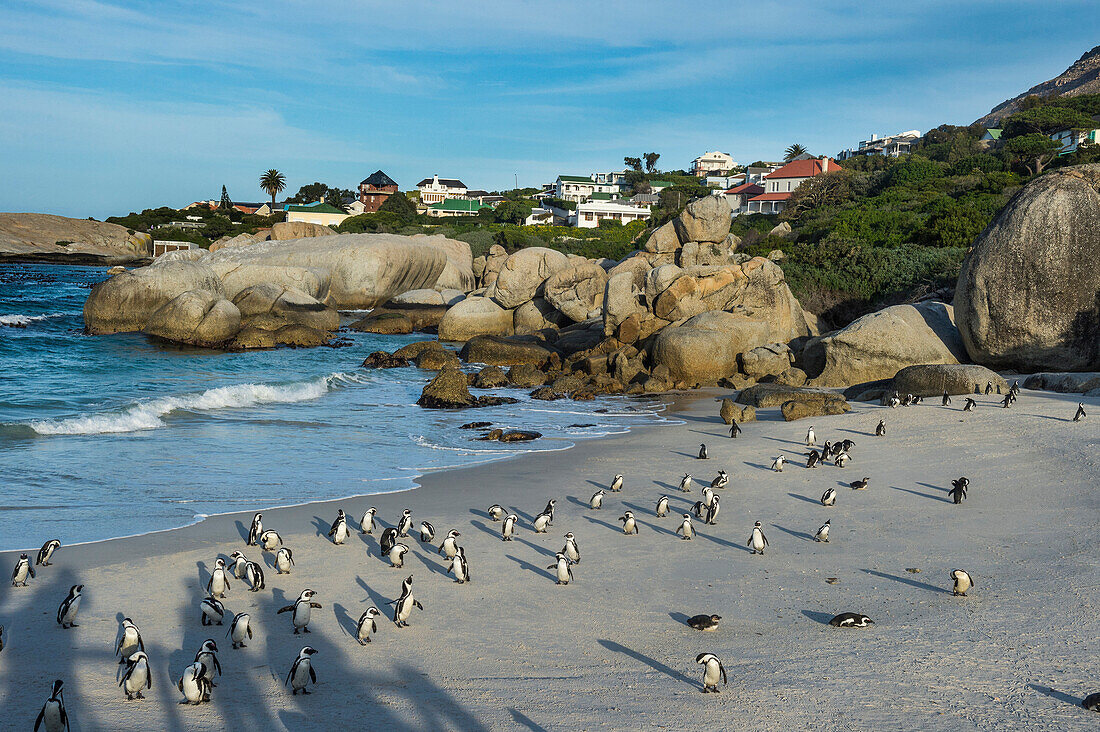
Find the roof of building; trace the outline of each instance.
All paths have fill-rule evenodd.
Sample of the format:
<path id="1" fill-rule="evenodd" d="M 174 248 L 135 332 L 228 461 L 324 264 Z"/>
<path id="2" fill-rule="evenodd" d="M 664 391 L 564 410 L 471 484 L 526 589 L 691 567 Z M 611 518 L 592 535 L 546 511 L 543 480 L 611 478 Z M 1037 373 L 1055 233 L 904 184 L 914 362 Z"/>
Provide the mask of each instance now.
<path id="1" fill-rule="evenodd" d="M 476 200 L 458 199 L 445 199 L 444 201 L 428 205 L 429 209 L 440 211 L 465 212 L 476 212 L 484 208 L 493 208 Z"/>
<path id="2" fill-rule="evenodd" d="M 480 198 L 489 195 L 488 191 L 482 190 L 467 190 L 466 195 L 472 197 Z"/>
<path id="3" fill-rule="evenodd" d="M 636 194 L 630 199 L 636 204 L 652 204 L 659 203 L 660 198 L 658 194 L 648 193 L 650 194 Z"/>
<path id="4" fill-rule="evenodd" d="M 441 185 L 453 188 L 459 188 L 466 189 L 466 185 L 457 179 L 451 179 L 439 178 L 438 181 Z M 433 178 L 425 178 L 417 184 L 417 188 L 427 185 L 431 185 L 433 182 Z"/>
<path id="5" fill-rule="evenodd" d="M 776 192 L 774 193 L 767 193 L 748 199 L 751 201 L 777 201 L 786 200 L 791 197 L 792 193 L 790 192 Z"/>
<path id="6" fill-rule="evenodd" d="M 317 203 L 313 204 L 291 204 L 287 205 L 285 210 L 289 212 L 305 212 L 318 213 L 345 214 L 345 212 L 327 203 Z"/>
<path id="7" fill-rule="evenodd" d="M 607 201 L 613 199 L 613 194 L 604 192 L 595 192 L 591 194 L 591 200 L 602 200 Z"/>
<path id="8" fill-rule="evenodd" d="M 822 173 L 821 159 L 813 159 L 795 160 L 766 175 L 765 178 L 770 179 L 795 178 L 806 178 L 815 176 Z M 840 167 L 838 163 L 830 158 L 829 161 L 829 169 L 839 169 Z"/>
<path id="9" fill-rule="evenodd" d="M 999 140 L 1002 134 L 1002 130 L 998 128 L 990 128 L 985 131 L 991 138 L 995 140 Z"/>
<path id="10" fill-rule="evenodd" d="M 670 187 L 674 185 L 671 181 L 655 180 L 648 181 L 651 187 L 660 187 L 665 188 Z"/>
<path id="11" fill-rule="evenodd" d="M 757 184 L 753 183 L 744 183 L 725 191 L 725 194 L 730 195 L 737 195 L 746 194 L 752 196 L 764 193 L 765 189 Z"/>
<path id="12" fill-rule="evenodd" d="M 368 185 L 377 188 L 389 187 L 390 186 L 396 187 L 397 183 L 380 169 L 361 181 L 360 185 Z"/>
<path id="13" fill-rule="evenodd" d="M 596 182 L 589 176 L 560 175 L 557 178 L 565 182 L 580 182 L 592 184 Z"/>

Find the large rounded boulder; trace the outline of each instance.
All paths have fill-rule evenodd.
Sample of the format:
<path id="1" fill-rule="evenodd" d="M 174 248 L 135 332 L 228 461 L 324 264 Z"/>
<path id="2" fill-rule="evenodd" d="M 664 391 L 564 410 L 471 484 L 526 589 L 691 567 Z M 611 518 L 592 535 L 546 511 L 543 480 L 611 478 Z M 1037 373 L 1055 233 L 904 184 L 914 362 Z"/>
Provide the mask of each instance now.
<path id="1" fill-rule="evenodd" d="M 1007 393 L 1009 389 L 1007 382 L 998 374 L 985 367 L 974 364 L 929 364 L 909 366 L 898 371 L 891 384 L 890 391 L 924 397 L 938 396 L 944 393 L 954 395 L 971 394 L 978 390 L 984 391 L 988 383 L 992 384 L 998 394 Z"/>
<path id="2" fill-rule="evenodd" d="M 241 314 L 237 307 L 220 295 L 206 290 L 191 290 L 180 294 L 154 312 L 149 318 L 143 330 L 147 334 L 174 342 L 209 348 L 221 346 L 232 339 L 241 328 Z"/>
<path id="3" fill-rule="evenodd" d="M 725 196 L 706 196 L 690 203 L 675 221 L 675 229 L 680 242 L 708 242 L 715 243 L 724 242 L 730 232 L 732 218 L 730 205 Z M 652 251 L 662 251 L 658 248 Z"/>
<path id="4" fill-rule="evenodd" d="M 738 371 L 738 354 L 775 341 L 772 326 L 767 320 L 750 317 L 743 314 L 719 311 L 711 311 L 690 318 L 681 325 L 666 327 L 657 336 L 653 351 L 653 364 L 667 366 L 672 380 L 690 385 L 713 383 Z"/>
<path id="5" fill-rule="evenodd" d="M 84 319 L 87 332 L 91 334 L 106 334 L 122 332 L 137 332 L 143 330 L 152 314 L 184 292 L 202 290 L 223 298 L 224 291 L 221 281 L 210 267 L 197 262 L 164 262 L 118 274 L 92 288 L 84 306 Z"/>
<path id="6" fill-rule="evenodd" d="M 325 331 L 336 331 L 339 327 L 339 315 L 337 311 L 300 290 L 270 283 L 265 283 L 245 288 L 232 299 L 240 313 L 242 321 L 245 325 L 273 331 L 291 324 L 302 325 Z"/>
<path id="7" fill-rule="evenodd" d="M 955 294 L 956 319 L 968 353 L 974 361 L 996 369 L 1085 371 L 1100 368 L 1100 237 L 1100 163 L 1053 170 L 1025 186 L 980 235 L 962 265 Z"/>
<path id="8" fill-rule="evenodd" d="M 607 280 L 607 273 L 602 267 L 592 262 L 584 261 L 558 271 L 551 275 L 547 280 L 544 287 L 545 299 L 574 322 L 581 322 L 601 314 Z"/>
<path id="9" fill-rule="evenodd" d="M 490 297 L 502 308 L 513 309 L 541 294 L 544 283 L 553 274 L 568 267 L 570 263 L 566 255 L 558 251 L 540 247 L 532 247 L 517 251 L 505 259 L 490 291 Z"/>
<path id="10" fill-rule="evenodd" d="M 491 299 L 484 297 L 469 297 L 449 309 L 443 317 L 438 326 L 438 336 L 441 341 L 463 342 L 479 335 L 510 335 L 513 331 L 514 325 L 513 312 L 498 305 Z"/>

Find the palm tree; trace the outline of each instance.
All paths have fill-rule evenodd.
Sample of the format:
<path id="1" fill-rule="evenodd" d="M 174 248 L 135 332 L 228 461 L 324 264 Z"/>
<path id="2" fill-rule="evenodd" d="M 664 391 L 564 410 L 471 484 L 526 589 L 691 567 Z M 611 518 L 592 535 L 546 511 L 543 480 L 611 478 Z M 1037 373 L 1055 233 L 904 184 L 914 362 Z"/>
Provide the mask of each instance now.
<path id="1" fill-rule="evenodd" d="M 786 148 L 784 161 L 788 162 L 799 156 L 807 152 L 806 148 L 802 144 L 795 143 Z"/>
<path id="2" fill-rule="evenodd" d="M 284 190 L 286 185 L 286 180 L 284 175 L 276 169 L 270 169 L 263 174 L 260 179 L 260 188 L 270 195 L 272 206 L 274 206 L 276 196 Z"/>

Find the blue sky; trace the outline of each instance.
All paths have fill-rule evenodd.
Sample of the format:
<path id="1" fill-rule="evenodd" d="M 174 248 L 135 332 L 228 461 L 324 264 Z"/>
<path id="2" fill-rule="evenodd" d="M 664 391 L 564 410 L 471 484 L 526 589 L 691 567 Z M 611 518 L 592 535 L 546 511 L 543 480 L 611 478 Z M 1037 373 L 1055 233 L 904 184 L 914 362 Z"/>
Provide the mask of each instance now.
<path id="1" fill-rule="evenodd" d="M 867 136 L 973 121 L 997 103 L 1060 72 L 1100 40 L 1094 2 L 928 1 L 861 3 L 811 1 L 575 2 L 492 1 L 310 2 L 120 2 L 104 0 L 6 1 L 0 23 L 0 211 L 42 211 L 80 217 L 107 215 L 218 196 L 223 182 L 235 200 L 263 200 L 257 177 L 272 166 L 286 173 L 290 193 L 314 179 L 349 189 L 380 167 L 407 189 L 431 174 L 460 178 L 471 187 L 493 189 L 550 182 L 560 172 L 576 174 L 620 168 L 623 156 L 659 151 L 662 169 L 682 168 L 703 151 L 721 149 L 742 162 L 777 158 L 786 145 L 798 141 L 817 154 L 833 154 Z"/>

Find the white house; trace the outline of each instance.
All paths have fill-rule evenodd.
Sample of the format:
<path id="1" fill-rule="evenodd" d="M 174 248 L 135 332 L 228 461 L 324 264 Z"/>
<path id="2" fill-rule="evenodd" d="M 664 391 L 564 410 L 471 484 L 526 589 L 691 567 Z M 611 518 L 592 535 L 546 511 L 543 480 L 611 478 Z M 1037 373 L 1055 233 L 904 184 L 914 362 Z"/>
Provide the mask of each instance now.
<path id="1" fill-rule="evenodd" d="M 580 203 L 587 201 L 596 193 L 619 195 L 622 186 L 617 182 L 605 180 L 598 180 L 598 173 L 587 176 L 559 175 L 555 183 L 555 197 L 564 200 Z"/>
<path id="2" fill-rule="evenodd" d="M 296 204 L 288 204 L 285 208 L 287 222 L 300 222 L 311 223 L 333 227 L 337 226 L 349 217 L 347 213 L 335 207 L 323 202 L 302 205 Z"/>
<path id="3" fill-rule="evenodd" d="M 804 181 L 812 177 L 840 169 L 836 162 L 828 158 L 794 160 L 763 177 L 764 193 L 748 198 L 746 213 L 755 213 L 776 214 L 782 211 L 794 190 Z"/>
<path id="4" fill-rule="evenodd" d="M 549 209 L 540 207 L 532 209 L 530 215 L 524 220 L 524 225 L 528 226 L 537 225 L 548 225 L 554 223 L 554 213 Z"/>
<path id="5" fill-rule="evenodd" d="M 153 257 L 157 257 L 171 251 L 188 250 L 195 249 L 196 245 L 190 242 L 183 241 L 161 240 L 154 240 L 153 245 Z"/>
<path id="6" fill-rule="evenodd" d="M 751 166 L 746 169 L 746 179 L 742 182 L 763 185 L 763 181 L 764 177 L 778 169 L 783 167 L 783 163 L 767 163 L 762 166 Z"/>
<path id="7" fill-rule="evenodd" d="M 1063 146 L 1058 155 L 1066 155 L 1075 152 L 1080 144 L 1096 144 L 1098 132 L 1100 134 L 1100 129 L 1065 129 L 1054 132 L 1048 136 Z"/>
<path id="8" fill-rule="evenodd" d="M 582 228 L 595 228 L 599 226 L 599 222 L 605 220 L 613 220 L 620 221 L 624 225 L 633 221 L 649 219 L 651 209 L 627 204 L 619 201 L 609 201 L 595 200 L 590 202 L 578 203 L 576 213 L 576 226 Z"/>
<path id="9" fill-rule="evenodd" d="M 738 165 L 728 153 L 715 151 L 713 152 L 707 152 L 695 159 L 692 163 L 690 172 L 697 177 L 705 177 L 711 174 L 725 175 Z"/>
<path id="10" fill-rule="evenodd" d="M 878 154 L 890 157 L 897 157 L 902 154 L 908 154 L 911 150 L 912 146 L 923 137 L 918 130 L 911 130 L 884 137 L 879 137 L 874 133 L 870 134 L 870 139 L 859 142 L 857 148 L 841 151 L 837 156 L 838 160 L 843 160 L 858 156 Z"/>
<path id="11" fill-rule="evenodd" d="M 705 179 L 705 184 L 707 187 L 718 188 L 723 190 L 731 188 L 746 182 L 746 174 L 739 174 L 727 176 L 708 175 Z"/>
<path id="12" fill-rule="evenodd" d="M 417 184 L 417 188 L 420 193 L 420 202 L 426 205 L 443 202 L 448 199 L 461 199 L 465 198 L 468 190 L 467 186 L 458 179 L 441 179 L 437 174 L 430 179 L 424 179 Z"/>

